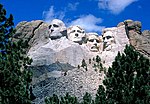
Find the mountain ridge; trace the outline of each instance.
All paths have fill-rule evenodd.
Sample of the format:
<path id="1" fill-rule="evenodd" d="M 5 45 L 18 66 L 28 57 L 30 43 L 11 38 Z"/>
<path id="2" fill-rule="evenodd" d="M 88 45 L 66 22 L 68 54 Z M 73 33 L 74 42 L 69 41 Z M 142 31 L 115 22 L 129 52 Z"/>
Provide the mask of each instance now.
<path id="1" fill-rule="evenodd" d="M 67 92 L 73 95 L 76 95 L 79 99 L 82 98 L 85 92 L 89 92 L 93 97 L 98 88 L 98 85 L 102 84 L 102 80 L 104 79 L 104 74 L 108 67 L 110 67 L 116 56 L 118 52 L 122 53 L 126 45 L 130 44 L 135 47 L 136 50 L 143 54 L 150 59 L 150 41 L 149 39 L 150 35 L 150 31 L 148 30 L 141 32 L 141 24 L 139 21 L 127 20 L 121 22 L 115 27 L 105 28 L 101 35 L 103 37 L 91 37 L 91 39 L 99 39 L 99 42 L 92 44 L 97 44 L 100 48 L 96 51 L 90 50 L 94 48 L 91 45 L 92 41 L 89 37 L 85 40 L 81 41 L 83 44 L 77 43 L 70 38 L 68 39 L 67 35 L 70 35 L 69 29 L 73 29 L 75 31 L 77 27 L 84 35 L 86 39 L 88 33 L 83 29 L 80 26 L 64 28 L 66 31 L 62 30 L 62 31 L 56 30 L 56 32 L 52 34 L 52 26 L 56 23 L 52 24 L 48 24 L 40 20 L 28 22 L 22 22 L 17 25 L 16 30 L 15 40 L 24 38 L 23 39 L 28 41 L 29 47 L 26 49 L 27 55 L 33 59 L 33 62 L 31 66 L 31 70 L 33 71 L 33 79 L 32 83 L 33 87 L 33 91 L 36 97 L 37 97 L 34 102 L 37 104 L 43 103 L 46 96 L 51 96 L 54 94 L 63 95 Z M 105 42 L 104 38 L 108 38 L 112 39 L 108 42 L 116 41 L 112 43 L 107 47 L 105 46 Z M 49 35 L 61 35 L 63 31 L 63 35 L 57 39 L 51 39 Z M 101 59 L 99 63 L 97 63 L 96 58 L 97 56 Z M 100 72 L 100 62 L 104 68 Z M 82 67 L 83 59 L 85 60 L 85 67 Z M 55 66 L 52 71 L 51 68 L 52 66 Z"/>

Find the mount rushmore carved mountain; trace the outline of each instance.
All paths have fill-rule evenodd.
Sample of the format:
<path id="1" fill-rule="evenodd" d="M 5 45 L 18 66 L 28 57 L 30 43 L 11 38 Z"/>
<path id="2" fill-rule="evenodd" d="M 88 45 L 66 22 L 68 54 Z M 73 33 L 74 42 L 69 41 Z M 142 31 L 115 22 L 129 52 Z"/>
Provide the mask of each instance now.
<path id="1" fill-rule="evenodd" d="M 32 83 L 33 87 L 33 93 L 35 94 L 36 98 L 34 102 L 37 104 L 43 103 L 45 96 L 51 96 L 54 94 L 61 95 L 65 95 L 67 92 L 73 95 L 76 95 L 80 99 L 87 91 L 94 97 L 99 86 L 104 78 L 104 74 L 107 69 L 111 65 L 115 58 L 118 52 L 122 53 L 126 45 L 130 44 L 135 47 L 135 49 L 150 59 L 150 31 L 146 30 L 141 33 L 141 22 L 137 21 L 129 20 L 125 20 L 124 22 L 120 22 L 116 27 L 112 27 L 103 29 L 101 35 L 94 32 L 87 32 L 80 26 L 74 26 L 66 27 L 64 23 L 61 20 L 55 19 L 50 23 L 46 23 L 41 20 L 37 20 L 29 22 L 24 21 L 19 23 L 16 27 L 16 33 L 14 37 L 16 41 L 19 39 L 23 39 L 28 42 L 29 46 L 26 50 L 27 55 L 33 59 L 33 63 L 30 67 L 33 73 L 33 79 Z M 103 66 L 100 69 L 97 65 Z M 100 63 L 101 64 L 96 60 L 99 59 Z"/>

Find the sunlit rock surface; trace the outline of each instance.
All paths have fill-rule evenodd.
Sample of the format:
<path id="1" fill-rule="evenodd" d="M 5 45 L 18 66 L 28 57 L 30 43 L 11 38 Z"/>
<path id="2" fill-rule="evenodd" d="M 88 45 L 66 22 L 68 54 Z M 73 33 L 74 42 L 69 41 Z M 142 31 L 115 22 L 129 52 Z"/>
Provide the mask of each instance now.
<path id="1" fill-rule="evenodd" d="M 37 98 L 32 103 L 40 104 L 44 103 L 45 96 L 51 96 L 55 94 L 64 96 L 68 91 L 72 95 L 78 96 L 79 100 L 84 96 L 85 92 L 89 92 L 94 97 L 98 88 L 105 76 L 104 72 L 108 70 L 106 69 L 111 66 L 118 52 L 122 53 L 126 45 L 131 44 L 137 50 L 143 54 L 147 57 L 150 57 L 150 31 L 146 30 L 146 31 L 141 32 L 141 22 L 138 21 L 128 20 L 121 22 L 115 27 L 106 28 L 102 30 L 101 36 L 97 37 L 93 37 L 89 39 L 87 31 L 82 31 L 75 28 L 70 29 L 70 27 L 67 28 L 63 22 L 58 20 L 56 22 L 46 23 L 40 20 L 28 22 L 24 21 L 19 23 L 16 28 L 15 41 L 21 39 L 28 41 L 29 46 L 26 50 L 28 56 L 32 58 L 33 62 L 29 68 L 33 73 L 33 81 L 32 79 L 33 92 Z M 84 34 L 84 35 L 80 42 L 72 40 L 69 34 L 73 34 L 72 37 L 74 36 L 78 37 L 80 34 L 77 35 L 76 32 Z M 96 66 L 97 62 L 95 61 L 97 56 L 101 58 L 101 62 L 104 68 L 101 72 Z M 58 21 L 65 28 L 61 29 L 57 29 L 62 26 L 56 26 Z M 93 45 L 96 47 L 96 51 L 91 49 Z M 86 65 L 82 68 L 83 60 L 85 61 Z M 95 41 L 99 38 L 101 43 Z M 53 29 L 57 31 L 55 33 Z M 86 44 L 89 42 L 91 44 Z M 99 48 L 96 46 L 100 46 Z M 93 33 L 95 32 L 90 32 Z"/>

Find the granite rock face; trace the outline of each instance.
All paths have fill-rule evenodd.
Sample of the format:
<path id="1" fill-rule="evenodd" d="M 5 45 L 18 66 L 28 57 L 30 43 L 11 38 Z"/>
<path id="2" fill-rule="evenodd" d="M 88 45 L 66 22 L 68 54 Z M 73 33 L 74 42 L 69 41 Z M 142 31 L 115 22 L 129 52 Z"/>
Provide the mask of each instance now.
<path id="1" fill-rule="evenodd" d="M 44 98 L 47 96 L 51 96 L 55 94 L 64 96 L 68 91 L 72 95 L 76 96 L 81 100 L 85 93 L 88 92 L 94 96 L 95 96 L 97 90 L 99 85 L 102 84 L 105 75 L 104 72 L 108 70 L 106 69 L 111 66 L 118 52 L 122 53 L 126 45 L 130 44 L 135 47 L 135 49 L 142 53 L 148 57 L 150 57 L 150 31 L 146 30 L 146 31 L 141 32 L 141 22 L 138 21 L 128 20 L 121 22 L 115 27 L 105 28 L 102 32 L 101 37 L 102 41 L 100 41 L 103 48 L 101 51 L 91 51 L 86 43 L 86 39 L 82 44 L 69 40 L 67 35 L 62 35 L 58 38 L 50 38 L 51 33 L 49 28 L 50 24 L 44 23 L 46 22 L 39 20 L 28 22 L 24 21 L 18 24 L 16 28 L 17 31 L 14 37 L 16 40 L 21 39 L 27 40 L 29 45 L 27 51 L 27 55 L 33 59 L 33 62 L 29 69 L 33 72 L 33 79 L 32 83 L 33 87 L 33 92 L 37 98 L 32 103 L 40 104 L 44 103 Z M 96 67 L 97 63 L 96 61 L 96 57 L 101 57 L 101 62 L 104 68 L 100 69 Z M 57 32 L 51 31 L 59 34 L 52 34 L 57 36 L 61 33 L 57 30 Z M 97 41 L 91 38 L 90 42 L 95 42 Z M 108 46 L 106 48 L 105 45 L 107 42 Z M 85 32 L 85 37 L 88 34 Z M 85 66 L 83 68 L 83 62 Z M 81 31 L 76 31 L 77 33 Z M 74 35 L 77 37 L 76 33 Z M 103 39 L 107 39 L 106 41 Z"/>
<path id="2" fill-rule="evenodd" d="M 73 66 L 76 67 L 81 64 L 81 63 L 83 59 L 87 59 L 89 55 L 84 45 L 81 46 L 78 44 L 68 40 L 66 37 L 62 37 L 62 38 L 55 40 L 48 40 L 50 41 L 46 44 L 42 46 L 35 49 L 33 49 L 29 50 L 28 56 L 29 55 L 33 60 L 33 61 L 32 65 L 35 66 L 45 65 L 49 65 L 58 61 L 59 62 L 68 64 L 66 63 L 68 63 Z"/>
<path id="3" fill-rule="evenodd" d="M 136 51 L 137 50 L 144 55 L 149 58 L 150 58 L 150 31 L 146 30 L 142 32 L 141 33 L 141 28 L 142 26 L 140 21 L 137 21 L 128 20 L 124 21 L 126 29 L 127 34 L 129 39 L 130 44 L 135 47 Z"/>
<path id="4" fill-rule="evenodd" d="M 105 28 L 103 31 L 103 33 L 112 32 L 114 40 L 114 42 L 111 46 L 110 44 L 111 47 L 108 47 L 102 51 L 101 55 L 102 61 L 104 65 L 106 68 L 110 67 L 115 58 L 115 56 L 119 53 L 117 52 L 121 52 L 122 53 L 126 45 L 129 44 L 129 40 L 126 34 L 125 26 L 123 25 L 117 27 Z M 109 34 L 108 36 L 110 37 Z M 110 41 L 112 41 L 111 39 Z"/>
<path id="5" fill-rule="evenodd" d="M 16 32 L 15 37 L 14 35 L 15 40 L 22 39 L 28 42 L 29 46 L 27 50 L 27 52 L 28 52 L 30 48 L 35 46 L 37 47 L 43 45 L 48 42 L 49 38 L 48 28 L 48 24 L 47 24 L 40 20 L 36 20 L 34 21 L 29 22 L 25 21 L 21 22 L 16 26 Z"/>
<path id="6" fill-rule="evenodd" d="M 142 35 L 148 39 L 150 39 L 150 30 L 144 30 L 142 33 Z"/>

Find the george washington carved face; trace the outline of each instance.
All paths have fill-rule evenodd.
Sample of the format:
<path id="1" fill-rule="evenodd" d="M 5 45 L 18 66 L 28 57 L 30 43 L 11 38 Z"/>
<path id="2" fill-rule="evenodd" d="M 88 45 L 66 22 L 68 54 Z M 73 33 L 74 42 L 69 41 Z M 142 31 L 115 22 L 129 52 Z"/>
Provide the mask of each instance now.
<path id="1" fill-rule="evenodd" d="M 52 20 L 49 26 L 50 38 L 54 39 L 53 38 L 55 39 L 56 37 L 56 39 L 62 37 L 64 35 L 63 32 L 64 31 L 66 30 L 66 26 L 65 25 L 62 21 L 58 19 L 53 19 L 55 20 Z"/>

